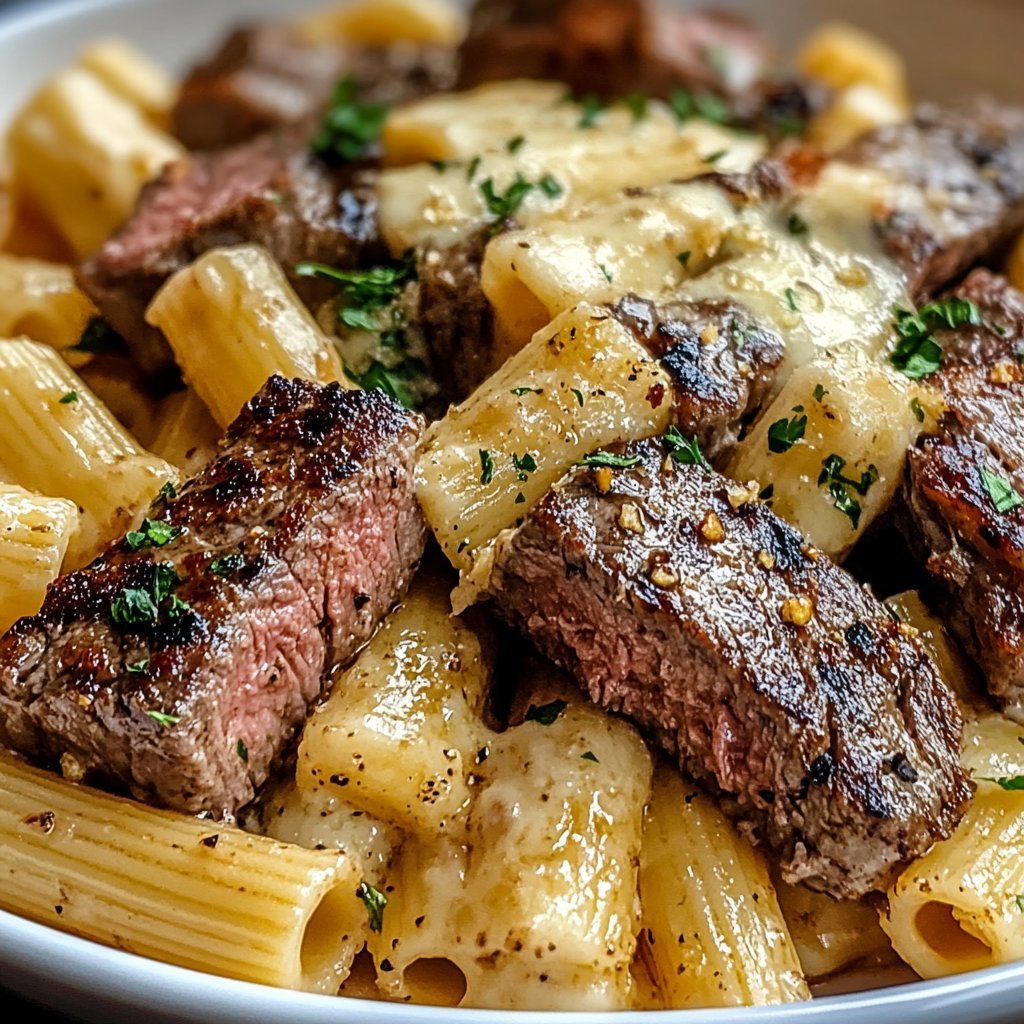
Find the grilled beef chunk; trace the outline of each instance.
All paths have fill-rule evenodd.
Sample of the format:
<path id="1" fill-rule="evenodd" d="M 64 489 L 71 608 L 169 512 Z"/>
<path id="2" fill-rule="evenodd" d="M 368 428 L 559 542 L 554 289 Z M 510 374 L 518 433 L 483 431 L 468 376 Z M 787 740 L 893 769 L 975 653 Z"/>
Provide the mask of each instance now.
<path id="1" fill-rule="evenodd" d="M 981 101 L 960 109 L 944 109 L 929 105 L 920 106 L 909 122 L 883 127 L 852 143 L 838 159 L 881 169 L 902 186 L 893 205 L 879 213 L 875 227 L 885 246 L 907 272 L 912 293 L 922 299 L 954 279 L 1007 240 L 1024 222 L 1024 110 Z"/>
<path id="2" fill-rule="evenodd" d="M 174 133 L 189 149 L 208 150 L 236 145 L 266 131 L 292 125 L 311 124 L 323 111 L 339 78 L 350 76 L 361 85 L 360 96 L 376 102 L 397 103 L 450 87 L 454 76 L 454 54 L 445 47 L 396 44 L 386 47 L 347 47 L 337 44 L 311 44 L 299 38 L 286 26 L 264 25 L 235 30 L 213 56 L 186 76 L 172 115 Z"/>
<path id="3" fill-rule="evenodd" d="M 467 37 L 460 52 L 459 88 L 502 79 L 535 78 L 567 82 L 578 95 L 597 93 L 609 99 L 636 92 L 663 97 L 679 86 L 727 94 L 742 94 L 763 77 L 773 53 L 765 37 L 745 21 L 721 12 L 679 11 L 649 0 L 479 0 L 475 7 Z"/>
<path id="4" fill-rule="evenodd" d="M 670 302 L 659 306 L 630 294 L 612 307 L 613 315 L 633 332 L 636 337 L 663 364 L 673 381 L 675 422 L 687 437 L 697 437 L 707 457 L 716 461 L 728 455 L 738 439 L 743 423 L 756 411 L 772 389 L 777 368 L 785 352 L 785 344 L 775 331 L 758 325 L 748 310 L 731 300 Z"/>
<path id="5" fill-rule="evenodd" d="M 151 523 L 114 545 L 87 569 L 61 577 L 50 588 L 40 614 L 20 620 L 0 642 L 0 742 L 33 757 L 55 759 L 68 752 L 87 770 L 126 785 L 137 798 L 187 812 L 232 813 L 250 800 L 320 694 L 325 672 L 350 659 L 406 588 L 425 543 L 425 526 L 413 493 L 412 466 L 422 423 L 380 392 L 359 392 L 274 377 L 231 424 L 218 457 L 175 498 L 153 508 Z"/>
<path id="6" fill-rule="evenodd" d="M 434 373 L 445 396 L 452 401 L 459 401 L 468 396 L 493 370 L 493 309 L 481 288 L 481 270 L 484 251 L 490 236 L 487 228 L 481 228 L 463 241 L 444 248 L 428 247 L 420 254 L 417 267 L 419 284 L 418 322 L 431 354 Z"/>
<path id="7" fill-rule="evenodd" d="M 945 368 L 928 379 L 942 389 L 947 405 L 936 435 L 925 438 L 910 452 L 904 490 L 905 513 L 901 520 L 906 538 L 936 584 L 939 601 L 951 627 L 984 670 L 991 693 L 1006 705 L 1024 705 L 1024 512 L 1014 494 L 1024 494 L 1024 370 L 1018 358 L 1024 346 L 1024 296 L 990 273 L 976 270 L 953 295 L 975 302 L 982 314 L 983 323 L 934 333 L 945 352 Z"/>
<path id="8" fill-rule="evenodd" d="M 266 246 L 288 272 L 302 260 L 320 261 L 344 268 L 378 256 L 375 191 L 371 172 L 356 163 L 331 169 L 314 157 L 298 136 L 263 137 L 240 147 L 215 154 L 193 154 L 169 166 L 157 180 L 145 187 L 131 219 L 100 251 L 78 268 L 78 282 L 110 322 L 127 340 L 138 363 L 150 375 L 173 367 L 173 357 L 162 333 L 145 322 L 144 313 L 155 293 L 167 278 L 210 248 L 253 241 Z M 293 279 L 301 294 L 311 301 L 324 283 Z"/>
<path id="9" fill-rule="evenodd" d="M 502 616 L 528 634 L 543 652 L 574 674 L 597 704 L 635 719 L 692 775 L 723 794 L 726 807 L 745 829 L 779 853 L 785 877 L 846 899 L 886 886 L 898 867 L 953 831 L 972 792 L 959 763 L 960 717 L 957 705 L 920 643 L 905 633 L 876 599 L 735 483 L 698 467 L 675 464 L 657 439 L 613 447 L 629 466 L 615 470 L 575 468 L 533 509 L 522 526 L 499 542 L 488 588 Z"/>

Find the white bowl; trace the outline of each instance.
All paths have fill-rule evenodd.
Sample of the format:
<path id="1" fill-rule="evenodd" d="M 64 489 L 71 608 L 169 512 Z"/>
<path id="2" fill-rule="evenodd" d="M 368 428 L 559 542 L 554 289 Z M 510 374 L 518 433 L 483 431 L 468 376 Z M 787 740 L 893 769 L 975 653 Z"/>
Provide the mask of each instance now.
<path id="1" fill-rule="evenodd" d="M 619 1024 L 625 1017 L 614 1013 L 537 1013 L 439 1009 L 295 993 L 204 975 L 107 948 L 0 911 L 0 985 L 52 1008 L 88 1021 L 145 1020 L 150 1024 L 355 1024 L 524 1024 Z M 823 17 L 845 16 L 889 37 L 908 56 L 917 93 L 943 99 L 987 89 L 1015 100 L 1024 99 L 1024 79 L 1014 74 L 1024 23 L 1024 5 L 1017 0 L 919 0 L 898 5 L 888 0 L 736 0 L 716 2 L 762 17 L 767 27 L 782 43 L 790 43 Z M 0 16 L 0 125 L 6 122 L 39 81 L 72 58 L 88 38 L 109 34 L 125 35 L 171 66 L 180 67 L 211 48 L 227 26 L 248 19 L 282 16 L 282 12 L 326 5 L 325 0 L 67 0 L 61 3 L 18 4 Z M 886 1024 L 895 1021 L 934 1024 L 983 1024 L 1024 1019 L 1024 962 L 961 976 L 774 1008 L 633 1013 L 629 1019 L 644 1024 Z"/>

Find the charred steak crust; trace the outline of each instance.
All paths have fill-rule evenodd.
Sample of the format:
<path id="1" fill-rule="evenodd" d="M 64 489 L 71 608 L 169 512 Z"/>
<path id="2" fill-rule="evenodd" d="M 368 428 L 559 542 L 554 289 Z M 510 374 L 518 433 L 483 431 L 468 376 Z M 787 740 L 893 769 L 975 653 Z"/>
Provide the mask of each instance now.
<path id="1" fill-rule="evenodd" d="M 266 247 L 289 274 L 300 261 L 313 260 L 348 269 L 384 254 L 377 232 L 374 174 L 364 162 L 331 168 L 311 155 L 303 135 L 266 136 L 240 147 L 214 154 L 194 154 L 168 166 L 157 179 L 144 188 L 130 221 L 77 271 L 78 282 L 111 324 L 127 339 L 136 360 L 149 375 L 173 369 L 173 355 L 161 332 L 145 322 L 145 309 L 166 279 L 206 251 L 221 246 L 253 241 Z M 292 279 L 307 302 L 326 296 L 310 292 L 310 279 Z"/>
<path id="2" fill-rule="evenodd" d="M 785 344 L 775 331 L 758 324 L 748 309 L 730 300 L 682 301 L 660 304 L 629 294 L 612 307 L 612 313 L 662 364 L 673 381 L 675 423 L 687 437 L 696 437 L 708 458 L 717 461 L 728 455 L 738 439 L 743 425 L 759 408 L 774 386 L 776 371 L 785 351 Z"/>
<path id="3" fill-rule="evenodd" d="M 837 159 L 876 168 L 891 176 L 905 191 L 893 207 L 880 211 L 875 227 L 884 245 L 907 273 L 911 291 L 919 300 L 930 295 L 1006 242 L 1024 223 L 1024 110 L 983 100 L 961 108 L 918 107 L 912 120 L 878 129 L 851 144 Z"/>
<path id="4" fill-rule="evenodd" d="M 1024 297 L 1003 279 L 984 271 L 975 271 L 953 295 L 977 303 L 984 322 L 934 334 L 944 349 L 944 369 L 928 379 L 942 390 L 947 405 L 936 434 L 926 437 L 909 453 L 900 521 L 909 544 L 936 584 L 938 603 L 949 625 L 982 668 L 992 694 L 1005 705 L 1024 705 L 1024 508 L 998 510 L 982 473 L 988 473 L 1024 494 L 1024 371 L 1018 355 L 1024 346 Z"/>
<path id="5" fill-rule="evenodd" d="M 288 26 L 269 24 L 243 27 L 230 34 L 214 55 L 194 68 L 184 79 L 172 115 L 172 131 L 189 150 L 211 150 L 236 145 L 265 132 L 295 125 L 310 125 L 322 114 L 340 77 L 351 77 L 359 84 L 361 97 L 374 102 L 399 103 L 451 87 L 455 76 L 454 52 L 446 46 L 401 43 L 380 47 L 351 47 L 336 43 L 310 43 L 298 37 Z"/>
<path id="6" fill-rule="evenodd" d="M 413 493 L 412 465 L 422 422 L 378 391 L 361 392 L 274 377 L 230 426 L 218 457 L 173 500 L 156 503 L 150 516 L 180 532 L 162 547 L 117 542 L 88 568 L 59 578 L 49 590 L 40 614 L 20 620 L 0 642 L 0 742 L 31 757 L 53 760 L 69 753 L 84 769 L 125 785 L 138 799 L 187 812 L 233 813 L 250 800 L 320 694 L 326 671 L 350 659 L 405 590 L 425 544 L 425 525 Z M 154 601 L 154 614 L 145 615 L 145 594 Z"/>
<path id="7" fill-rule="evenodd" d="M 844 899 L 885 887 L 901 866 L 952 832 L 972 792 L 959 762 L 960 713 L 924 649 L 854 579 L 814 550 L 762 503 L 749 501 L 723 476 L 668 461 L 658 439 L 612 448 L 637 464 L 615 472 L 609 490 L 599 471 L 575 468 L 532 511 L 523 525 L 499 541 L 489 589 L 502 616 L 529 635 L 544 653 L 574 673 L 597 704 L 635 719 L 693 775 L 724 795 L 726 808 L 750 834 L 779 853 L 785 877 Z"/>

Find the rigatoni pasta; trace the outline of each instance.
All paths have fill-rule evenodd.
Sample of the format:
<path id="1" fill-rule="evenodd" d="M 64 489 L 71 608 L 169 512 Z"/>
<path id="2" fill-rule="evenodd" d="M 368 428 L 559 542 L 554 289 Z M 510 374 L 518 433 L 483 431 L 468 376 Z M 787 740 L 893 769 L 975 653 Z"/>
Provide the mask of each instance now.
<path id="1" fill-rule="evenodd" d="M 79 53 L 77 66 L 93 74 L 112 91 L 135 107 L 150 121 L 159 128 L 166 128 L 177 93 L 177 87 L 166 71 L 128 41 L 120 38 L 112 37 L 93 41 Z"/>
<path id="2" fill-rule="evenodd" d="M 164 459 L 179 469 L 187 476 L 193 475 L 215 455 L 217 442 L 221 432 L 206 406 L 193 389 L 189 388 L 172 394 L 163 400 L 157 412 L 154 434 L 150 447 L 154 454 Z"/>
<path id="3" fill-rule="evenodd" d="M 145 956 L 223 976 L 311 991 L 336 992 L 364 938 L 366 910 L 355 894 L 360 879 L 354 863 L 338 852 L 315 852 L 246 833 L 225 825 L 151 809 L 137 803 L 73 785 L 0 755 L 0 907 Z"/>
<path id="4" fill-rule="evenodd" d="M 620 324 L 598 308 L 582 305 L 559 318 L 508 361 L 468 401 L 454 408 L 428 432 L 417 469 L 418 494 L 426 516 L 447 557 L 459 568 L 469 568 L 475 552 L 516 521 L 579 458 L 613 441 L 648 436 L 664 430 L 670 417 L 670 402 L 652 402 L 651 394 L 667 394 L 670 383 L 665 372 Z"/>
<path id="5" fill-rule="evenodd" d="M 8 141 L 15 193 L 25 192 L 60 231 L 80 258 L 91 254 L 129 217 L 142 186 L 183 152 L 177 141 L 148 123 L 138 109 L 110 89 L 95 74 L 77 67 L 54 75 L 34 96 L 11 125 Z"/>
<path id="6" fill-rule="evenodd" d="M 640 855 L 640 894 L 646 943 L 643 955 L 664 1007 L 683 1008 L 750 1005 L 791 1002 L 810 998 L 795 951 L 765 863 L 705 795 L 685 785 L 676 773 L 660 767 L 655 773 L 652 798 L 645 815 L 643 842 Z"/>
<path id="7" fill-rule="evenodd" d="M 265 249 L 255 245 L 241 245 L 211 251 L 170 278 L 157 294 L 147 312 L 147 320 L 164 332 L 188 383 L 203 400 L 216 422 L 225 427 L 272 374 L 329 382 L 345 380 L 336 349 L 292 289 L 280 268 Z"/>
<path id="8" fill-rule="evenodd" d="M 17 486 L 0 484 L 0 631 L 6 631 L 19 617 L 35 614 L 42 603 L 46 588 L 59 573 L 69 544 L 78 526 L 79 513 L 76 505 L 71 501 L 34 494 Z"/>
<path id="9" fill-rule="evenodd" d="M 164 485 L 177 480 L 177 470 L 139 446 L 52 348 L 23 340 L 0 342 L 0 474 L 8 480 L 48 496 L 69 498 L 82 510 L 81 524 L 68 549 L 68 565 L 75 567 L 91 559 L 100 547 L 128 529 L 138 513 L 146 508 Z"/>

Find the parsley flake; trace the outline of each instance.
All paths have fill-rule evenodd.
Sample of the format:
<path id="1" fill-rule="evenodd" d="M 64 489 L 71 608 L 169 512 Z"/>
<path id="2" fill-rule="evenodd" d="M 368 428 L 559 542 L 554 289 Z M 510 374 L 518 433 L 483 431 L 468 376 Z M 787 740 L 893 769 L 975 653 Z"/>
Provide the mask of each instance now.
<path id="1" fill-rule="evenodd" d="M 910 400 L 910 407 L 918 423 L 924 423 L 926 416 L 925 411 L 920 401 L 916 396 Z"/>
<path id="2" fill-rule="evenodd" d="M 415 279 L 415 266 L 413 254 L 409 252 L 399 265 L 383 265 L 364 270 L 344 270 L 313 262 L 301 262 L 294 267 L 297 277 L 325 277 L 342 285 L 338 318 L 349 329 L 372 331 L 378 329 L 375 314 L 397 300 L 406 286 Z"/>
<path id="3" fill-rule="evenodd" d="M 365 390 L 381 390 L 405 407 L 411 409 L 416 405 L 417 399 L 415 388 L 418 381 L 425 376 L 427 369 L 421 359 L 409 358 L 401 361 L 393 366 L 388 366 L 377 359 L 373 359 L 365 371 L 358 373 L 346 366 L 345 370 L 346 376 Z"/>
<path id="4" fill-rule="evenodd" d="M 728 149 L 721 149 L 713 152 L 704 157 L 703 156 L 703 161 L 708 164 L 714 165 L 728 154 Z"/>
<path id="5" fill-rule="evenodd" d="M 557 699 L 543 706 L 530 705 L 525 717 L 525 721 L 533 721 L 545 726 L 551 726 L 568 706 L 565 701 Z"/>
<path id="6" fill-rule="evenodd" d="M 675 426 L 670 426 L 662 438 L 670 457 L 676 462 L 683 465 L 694 465 L 702 468 L 707 472 L 711 472 L 711 467 L 703 453 L 697 437 L 688 440 Z"/>
<path id="7" fill-rule="evenodd" d="M 126 664 L 126 670 L 128 674 L 145 674 L 149 671 L 151 663 L 150 657 L 146 657 L 136 662 Z"/>
<path id="8" fill-rule="evenodd" d="M 577 462 L 576 465 L 592 468 L 608 467 L 613 468 L 627 468 L 637 465 L 641 460 L 639 456 L 626 456 L 599 450 L 586 456 Z"/>
<path id="9" fill-rule="evenodd" d="M 796 442 L 804 438 L 808 421 L 808 416 L 799 414 L 803 412 L 802 406 L 793 409 L 795 416 L 790 419 L 781 419 L 770 425 L 768 433 L 768 450 L 774 454 L 782 454 L 788 452 Z"/>
<path id="10" fill-rule="evenodd" d="M 494 460 L 489 450 L 479 450 L 479 455 L 481 467 L 480 484 L 486 485 L 492 482 L 494 474 Z"/>
<path id="11" fill-rule="evenodd" d="M 543 389 L 526 386 L 520 386 L 515 388 L 511 389 L 511 393 L 516 396 L 520 397 L 526 394 L 541 394 Z"/>
<path id="12" fill-rule="evenodd" d="M 604 103 L 596 96 L 591 94 L 583 97 L 578 101 L 580 109 L 580 118 L 577 127 L 582 128 L 589 128 L 595 126 L 600 115 L 604 109 Z"/>
<path id="13" fill-rule="evenodd" d="M 677 254 L 676 259 L 683 267 L 687 266 L 692 254 L 691 250 L 687 250 Z"/>
<path id="14" fill-rule="evenodd" d="M 1024 894 L 1017 894 L 1014 901 L 1019 912 L 1024 913 Z"/>
<path id="15" fill-rule="evenodd" d="M 608 283 L 612 283 L 614 279 L 612 272 L 608 268 L 605 264 L 601 263 L 598 266 Z"/>
<path id="16" fill-rule="evenodd" d="M 116 625 L 124 627 L 143 626 L 150 626 L 156 623 L 158 616 L 158 608 L 149 592 L 140 588 L 123 588 L 111 602 L 110 609 L 111 618 Z"/>
<path id="17" fill-rule="evenodd" d="M 785 290 L 785 298 L 787 306 L 792 312 L 799 312 L 798 295 L 796 291 L 791 287 L 787 287 Z"/>
<path id="18" fill-rule="evenodd" d="M 62 395 L 62 396 L 59 400 L 59 404 L 66 405 L 79 402 L 79 396 L 77 391 L 71 390 Z"/>
<path id="19" fill-rule="evenodd" d="M 585 401 L 583 393 L 580 389 L 574 388 L 569 389 L 574 396 L 578 404 L 581 408 L 584 407 Z"/>
<path id="20" fill-rule="evenodd" d="M 509 140 L 506 145 L 506 149 L 508 153 L 513 154 L 517 153 L 525 143 L 525 138 L 522 134 Z"/>
<path id="21" fill-rule="evenodd" d="M 315 131 L 310 144 L 315 153 L 326 160 L 337 161 L 352 161 L 364 156 L 379 137 L 389 109 L 383 104 L 360 101 L 358 97 L 359 85 L 352 77 L 344 77 L 336 84 L 331 104 Z"/>
<path id="22" fill-rule="evenodd" d="M 163 547 L 182 533 L 182 529 L 162 521 L 145 518 L 142 523 L 139 530 L 128 532 L 125 537 L 125 543 L 130 550 L 136 551 L 146 547 Z"/>
<path id="23" fill-rule="evenodd" d="M 967 325 L 982 325 L 982 316 L 979 307 L 967 299 L 952 298 L 927 304 L 918 312 L 897 308 L 894 326 L 899 339 L 890 357 L 890 362 L 910 379 L 919 380 L 937 371 L 942 365 L 942 348 L 932 335 L 933 330 L 946 328 L 953 329 Z"/>
<path id="24" fill-rule="evenodd" d="M 593 752 L 588 750 L 581 755 L 581 760 L 586 760 L 595 763 L 600 763 L 598 758 Z"/>
<path id="25" fill-rule="evenodd" d="M 100 316 L 95 316 L 89 320 L 79 339 L 74 345 L 70 346 L 69 351 L 100 355 L 105 354 L 124 354 L 127 350 L 126 343 L 120 334 L 116 331 Z"/>
<path id="26" fill-rule="evenodd" d="M 645 94 L 638 92 L 634 92 L 624 97 L 622 101 L 630 112 L 634 122 L 639 122 L 647 116 L 649 100 Z"/>
<path id="27" fill-rule="evenodd" d="M 815 387 L 813 393 L 813 397 L 819 404 L 829 392 L 825 389 L 823 385 L 819 383 Z"/>
<path id="28" fill-rule="evenodd" d="M 873 484 L 879 479 L 878 468 L 871 463 L 858 480 L 842 475 L 847 463 L 842 457 L 832 453 L 821 462 L 823 467 L 818 479 L 819 487 L 826 486 L 836 508 L 850 519 L 854 529 L 858 528 L 862 512 L 862 506 L 850 492 L 851 490 L 861 497 L 865 497 Z"/>
<path id="29" fill-rule="evenodd" d="M 233 553 L 213 560 L 208 567 L 208 571 L 213 574 L 223 577 L 231 575 L 245 567 L 246 562 L 244 556 L 239 553 Z"/>
<path id="30" fill-rule="evenodd" d="M 384 912 L 388 904 L 387 896 L 368 882 L 363 881 L 356 890 L 356 895 L 363 903 L 367 911 L 370 930 L 377 933 L 382 932 Z"/>
<path id="31" fill-rule="evenodd" d="M 1011 483 L 1004 478 L 992 473 L 982 466 L 979 471 L 985 489 L 996 511 L 1001 515 L 1005 515 L 1019 508 L 1024 505 L 1024 499 Z"/>
<path id="32" fill-rule="evenodd" d="M 526 482 L 528 479 L 528 474 L 537 471 L 537 462 L 533 455 L 528 452 L 520 456 L 513 454 L 512 459 L 518 482 Z"/>
<path id="33" fill-rule="evenodd" d="M 998 778 L 988 777 L 981 777 L 982 781 L 986 781 L 993 782 L 1005 791 L 1024 791 L 1024 774 L 1011 777 L 1002 777 Z"/>
<path id="34" fill-rule="evenodd" d="M 564 191 L 563 187 L 559 181 L 550 174 L 546 174 L 538 181 L 538 186 L 545 196 L 552 199 L 560 197 Z"/>
<path id="35" fill-rule="evenodd" d="M 248 764 L 249 760 L 249 752 L 246 743 L 241 739 L 239 739 L 236 744 L 236 754 L 243 763 Z"/>
<path id="36" fill-rule="evenodd" d="M 145 714 L 162 726 L 166 728 L 170 727 L 180 722 L 182 716 L 167 714 L 158 710 L 146 710 Z"/>
<path id="37" fill-rule="evenodd" d="M 492 235 L 500 231 L 504 222 L 514 215 L 535 185 L 525 179 L 521 173 L 517 172 L 515 179 L 502 194 L 496 191 L 493 179 L 489 177 L 481 183 L 480 188 L 486 207 L 493 219 L 490 230 Z"/>
<path id="38" fill-rule="evenodd" d="M 787 229 L 792 236 L 803 236 L 808 234 L 809 230 L 809 226 L 805 220 L 796 212 L 791 212 L 787 220 Z"/>

